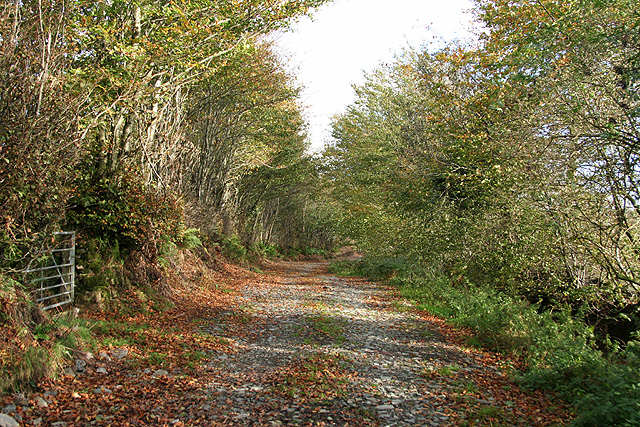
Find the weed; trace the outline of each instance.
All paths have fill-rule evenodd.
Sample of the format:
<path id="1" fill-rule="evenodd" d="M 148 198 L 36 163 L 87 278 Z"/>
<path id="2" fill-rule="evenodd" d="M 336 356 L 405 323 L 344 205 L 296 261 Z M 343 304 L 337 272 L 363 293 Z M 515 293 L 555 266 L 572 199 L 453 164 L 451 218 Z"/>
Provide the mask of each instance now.
<path id="1" fill-rule="evenodd" d="M 195 352 L 187 353 L 183 354 L 183 357 L 187 360 L 193 362 L 193 361 L 197 362 L 201 360 L 206 359 L 208 358 L 207 354 L 201 351 L 193 351 Z"/>
<path id="2" fill-rule="evenodd" d="M 372 409 L 363 407 L 359 407 L 355 409 L 355 413 L 359 415 L 359 418 L 366 420 L 373 419 L 377 419 L 377 413 Z"/>
<path id="3" fill-rule="evenodd" d="M 500 418 L 503 414 L 503 410 L 497 407 L 493 406 L 484 406 L 475 411 L 474 416 L 481 420 L 496 419 Z"/>
<path id="4" fill-rule="evenodd" d="M 458 393 L 467 394 L 477 394 L 479 391 L 477 384 L 472 381 L 461 381 L 454 384 L 455 388 Z"/>
<path id="5" fill-rule="evenodd" d="M 324 315 L 317 315 L 309 318 L 309 323 L 315 334 L 312 338 L 318 341 L 326 341 L 333 342 L 340 344 L 345 341 L 343 324 L 340 320 Z"/>
<path id="6" fill-rule="evenodd" d="M 147 356 L 147 361 L 150 365 L 154 366 L 163 365 L 166 361 L 167 355 L 163 353 L 153 352 Z"/>
<path id="7" fill-rule="evenodd" d="M 215 344 L 230 345 L 231 341 L 227 338 L 209 334 L 207 333 L 203 333 L 201 334 L 197 334 L 199 335 L 199 339 L 203 341 L 208 341 Z"/>
<path id="8" fill-rule="evenodd" d="M 440 366 L 439 367 L 433 366 L 425 366 L 422 372 L 423 376 L 428 378 L 447 377 L 453 377 L 460 370 L 460 366 L 456 364 Z"/>
<path id="9" fill-rule="evenodd" d="M 216 290 L 222 293 L 229 294 L 237 292 L 234 289 L 230 288 L 224 287 L 218 284 L 214 284 Z"/>
<path id="10" fill-rule="evenodd" d="M 326 303 L 322 301 L 318 301 L 312 298 L 307 298 L 304 303 L 305 306 L 320 312 L 326 312 L 329 308 L 329 307 Z"/>
<path id="11" fill-rule="evenodd" d="M 315 338 L 307 337 L 308 338 L 304 338 L 303 342 L 304 344 L 309 346 L 318 347 L 318 343 Z"/>

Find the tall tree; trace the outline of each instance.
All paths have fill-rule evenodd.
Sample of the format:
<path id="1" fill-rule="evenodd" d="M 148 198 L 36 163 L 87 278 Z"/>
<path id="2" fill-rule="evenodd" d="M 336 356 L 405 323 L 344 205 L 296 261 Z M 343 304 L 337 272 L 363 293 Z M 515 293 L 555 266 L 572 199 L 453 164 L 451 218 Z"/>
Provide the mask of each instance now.
<path id="1" fill-rule="evenodd" d="M 584 298 L 600 306 L 613 303 L 623 306 L 638 302 L 637 203 L 638 69 L 638 13 L 632 3 L 624 0 L 607 2 L 583 1 L 542 2 L 489 0 L 479 2 L 479 18 L 488 30 L 480 46 L 469 49 L 452 45 L 436 53 L 421 52 L 406 56 L 357 90 L 358 100 L 334 125 L 335 146 L 327 150 L 331 174 L 335 175 L 338 198 L 347 209 L 348 232 L 369 246 L 410 254 L 439 266 L 453 276 L 483 281 L 532 296 L 560 300 Z"/>
<path id="2" fill-rule="evenodd" d="M 64 78 L 68 70 L 67 59 L 71 53 L 65 41 L 69 22 L 69 14 L 63 2 L 41 0 L 6 2 L 0 3 L 0 67 L 3 71 L 0 77 L 0 267 L 19 267 L 21 259 L 43 242 L 64 218 L 64 210 L 77 157 L 78 140 L 77 127 L 77 102 L 64 91 Z"/>
<path id="3" fill-rule="evenodd" d="M 171 168 L 163 159 L 180 149 L 184 99 L 190 86 L 211 77 L 246 42 L 256 36 L 287 25 L 290 20 L 322 4 L 326 0 L 287 1 L 279 0 L 254 0 L 240 2 L 230 1 L 180 2 L 153 1 L 136 3 L 122 1 L 104 2 L 79 2 L 76 8 L 74 32 L 70 32 L 69 41 L 77 47 L 74 59 L 75 93 L 84 97 L 86 107 L 82 122 L 85 136 L 95 142 L 94 152 L 101 170 L 115 170 L 127 159 L 143 167 L 148 181 L 163 182 L 164 170 Z"/>

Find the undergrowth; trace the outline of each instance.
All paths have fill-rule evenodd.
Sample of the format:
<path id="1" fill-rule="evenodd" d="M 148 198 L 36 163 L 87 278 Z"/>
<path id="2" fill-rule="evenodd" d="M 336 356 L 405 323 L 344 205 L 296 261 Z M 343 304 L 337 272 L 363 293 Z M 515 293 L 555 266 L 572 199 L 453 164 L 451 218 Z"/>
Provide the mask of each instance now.
<path id="1" fill-rule="evenodd" d="M 543 310 L 521 298 L 504 294 L 488 287 L 479 287 L 467 282 L 453 285 L 450 279 L 437 272 L 419 272 L 413 264 L 389 259 L 380 261 L 341 262 L 332 264 L 331 271 L 335 274 L 368 276 L 377 279 L 384 278 L 397 287 L 405 298 L 415 301 L 419 308 L 449 320 L 453 324 L 472 329 L 474 336 L 469 338 L 469 344 L 511 355 L 522 361 L 523 369 L 520 378 L 526 387 L 552 390 L 574 404 L 578 415 L 573 425 L 584 427 L 607 426 L 640 426 L 640 343 L 638 334 L 624 349 L 610 348 L 606 353 L 598 348 L 593 328 L 581 321 L 567 309 Z"/>
<path id="2" fill-rule="evenodd" d="M 42 313 L 17 285 L 12 291 L 7 291 L 5 287 L 0 295 L 0 394 L 12 391 L 22 391 L 32 387 L 42 378 L 54 378 L 69 361 L 75 350 L 90 348 L 94 343 L 86 323 L 70 314 L 61 315 L 53 318 Z"/>

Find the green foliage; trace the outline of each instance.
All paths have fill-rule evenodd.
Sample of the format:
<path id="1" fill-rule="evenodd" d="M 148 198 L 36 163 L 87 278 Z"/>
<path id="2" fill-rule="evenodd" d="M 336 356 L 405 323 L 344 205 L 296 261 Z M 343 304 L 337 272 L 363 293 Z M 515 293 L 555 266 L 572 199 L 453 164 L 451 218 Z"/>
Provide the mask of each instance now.
<path id="1" fill-rule="evenodd" d="M 583 426 L 638 426 L 638 410 L 640 403 L 640 344 L 631 340 L 624 351 L 606 356 L 596 348 L 593 329 L 572 317 L 568 311 L 540 311 L 538 307 L 488 288 L 474 286 L 468 283 L 453 286 L 449 280 L 440 274 L 432 273 L 423 277 L 396 276 L 392 281 L 401 291 L 404 296 L 417 302 L 419 307 L 432 313 L 449 319 L 455 324 L 471 328 L 474 332 L 474 344 L 497 351 L 507 352 L 520 357 L 525 361 L 528 370 L 521 375 L 524 383 L 530 387 L 554 390 L 576 405 L 579 415 L 574 425 Z"/>
<path id="2" fill-rule="evenodd" d="M 77 291 L 81 298 L 83 293 L 100 292 L 102 297 L 106 299 L 110 293 L 117 289 L 121 289 L 125 283 L 123 268 L 124 268 L 124 260 L 117 241 L 113 242 L 97 238 L 84 240 L 78 245 L 76 257 L 76 263 L 78 267 L 77 284 Z"/>
<path id="3" fill-rule="evenodd" d="M 640 300 L 637 219 L 640 182 L 637 139 L 638 107 L 638 28 L 640 21 L 635 5 L 626 0 L 606 2 L 578 2 L 481 0 L 478 4 L 478 20 L 488 30 L 481 43 L 469 47 L 457 42 L 434 52 L 426 48 L 401 54 L 395 63 L 386 65 L 367 76 L 364 84 L 356 88 L 356 101 L 333 121 L 334 144 L 325 149 L 323 173 L 333 198 L 340 207 L 338 230 L 370 255 L 384 260 L 362 268 L 373 277 L 392 276 L 405 268 L 393 258 L 410 259 L 443 277 L 436 280 L 477 289 L 479 307 L 491 300 L 486 317 L 461 320 L 483 324 L 491 331 L 513 328 L 505 319 L 514 317 L 500 308 L 501 299 L 510 298 L 516 304 L 536 303 L 555 313 L 570 309 L 597 327 L 610 323 L 609 312 L 634 312 L 630 324 L 637 323 L 637 305 Z M 502 336 L 493 345 L 516 338 L 526 348 L 530 336 Z M 576 332 L 578 341 L 590 341 L 589 332 Z M 628 327 L 616 339 L 629 340 Z M 606 327 L 591 333 L 603 338 Z M 443 312 L 457 307 L 437 307 Z"/>
<path id="4" fill-rule="evenodd" d="M 222 242 L 224 250 L 233 260 L 245 260 L 247 252 L 241 242 L 269 242 L 262 250 L 267 255 L 276 255 L 276 243 L 327 248 L 330 244 L 330 210 L 308 189 L 319 187 L 314 161 L 305 154 L 304 120 L 297 99 L 299 89 L 267 43 L 256 39 L 323 4 L 326 0 L 265 3 L 259 0 L 180 2 L 62 2 L 25 0 L 5 5 L 0 18 L 0 67 L 6 71 L 0 78 L 0 298 L 14 301 L 21 289 L 12 279 L 62 226 L 78 232 L 78 286 L 76 296 L 101 304 L 109 297 L 126 301 L 124 290 L 132 284 L 152 295 L 164 284 L 159 264 L 170 268 L 177 249 L 195 249 L 203 245 L 198 228 L 185 228 L 182 200 L 187 200 L 190 225 L 209 231 L 235 236 Z M 1 350 L 3 378 L 0 388 L 13 387 L 56 372 L 65 347 L 75 347 L 90 338 L 79 332 L 27 318 L 37 311 L 29 305 L 17 319 L 2 311 L 0 327 L 17 327 L 26 351 Z M 158 310 L 166 300 L 150 298 Z M 119 307 L 124 312 L 138 307 Z M 251 182 L 260 183 L 252 192 Z"/>
<path id="5" fill-rule="evenodd" d="M 65 57 L 69 55 L 69 46 L 64 44 L 64 28 L 68 22 L 68 17 L 59 3 L 46 1 L 21 1 L 16 15 L 13 6 L 4 8 L 0 23 L 0 68 L 7 71 L 0 76 L 0 178 L 0 271 L 24 268 L 32 251 L 36 252 L 50 237 L 64 219 L 65 201 L 71 189 L 70 182 L 74 177 L 78 151 L 77 110 L 78 102 L 64 90 Z M 48 55 L 44 54 L 45 33 L 49 36 Z"/>
<path id="6" fill-rule="evenodd" d="M 191 228 L 185 229 L 182 222 L 178 226 L 178 230 L 173 241 L 171 236 L 161 236 L 162 242 L 159 249 L 158 256 L 158 261 L 162 267 L 166 269 L 174 265 L 174 258 L 178 253 L 178 248 L 190 250 L 201 247 L 203 244 L 199 236 L 200 230 L 196 228 Z"/>
<path id="7" fill-rule="evenodd" d="M 333 274 L 345 276 L 351 275 L 356 276 L 365 276 L 377 280 L 389 279 L 393 283 L 404 280 L 407 277 L 412 277 L 416 268 L 415 262 L 404 258 L 398 257 L 391 258 L 389 257 L 374 257 L 368 256 L 356 261 L 335 261 L 330 264 L 329 269 Z"/>
<path id="8" fill-rule="evenodd" d="M 576 387 L 579 391 L 577 401 L 580 416 L 576 422 L 575 426 L 593 427 L 606 425 L 615 426 L 640 426 L 640 343 L 636 341 L 631 341 L 623 352 L 604 366 L 599 366 L 588 376 L 581 381 L 576 381 Z"/>
<path id="9" fill-rule="evenodd" d="M 140 176 L 134 173 L 107 178 L 92 174 L 89 163 L 85 163 L 86 169 L 80 178 L 76 194 L 70 201 L 72 207 L 68 214 L 70 222 L 89 236 L 117 242 L 121 249 L 138 250 L 144 247 L 148 248 L 162 236 L 175 240 L 179 239 L 178 232 L 182 224 L 182 209 L 176 198 L 169 195 L 163 195 L 144 185 Z M 89 162 L 88 157 L 84 162 Z"/>
<path id="10" fill-rule="evenodd" d="M 329 253 L 326 249 L 311 247 L 303 247 L 301 251 L 302 254 L 306 256 L 315 256 L 326 257 L 330 254 Z"/>
<path id="11" fill-rule="evenodd" d="M 335 261 L 330 264 L 328 269 L 330 273 L 339 276 L 368 276 L 362 269 L 360 263 L 345 261 Z"/>
<path id="12" fill-rule="evenodd" d="M 224 255 L 235 261 L 241 262 L 246 260 L 247 253 L 247 249 L 241 242 L 237 235 L 234 235 L 228 238 L 224 238 L 221 243 L 222 245 L 222 250 Z"/>
<path id="13" fill-rule="evenodd" d="M 189 249 L 193 249 L 202 246 L 202 241 L 199 236 L 200 230 L 196 228 L 188 228 L 183 231 L 179 234 L 177 244 L 182 248 Z"/>
<path id="14" fill-rule="evenodd" d="M 240 183 L 243 204 L 240 216 L 243 225 L 240 229 L 244 240 L 272 243 L 278 245 L 283 253 L 289 252 L 294 249 L 304 255 L 315 255 L 307 252 L 311 247 L 320 250 L 331 249 L 334 243 L 334 220 L 335 210 L 323 189 L 315 160 L 305 154 L 306 143 L 302 131 L 303 127 L 301 117 L 290 112 L 286 115 L 301 127 L 297 128 L 287 128 L 286 132 L 279 130 L 277 141 L 272 141 L 270 146 L 276 148 L 272 151 L 269 165 L 263 162 L 249 170 Z"/>
<path id="15" fill-rule="evenodd" d="M 260 242 L 252 247 L 252 251 L 260 258 L 267 258 L 272 259 L 281 257 L 282 255 L 278 246 L 273 244 L 269 244 L 262 242 Z"/>

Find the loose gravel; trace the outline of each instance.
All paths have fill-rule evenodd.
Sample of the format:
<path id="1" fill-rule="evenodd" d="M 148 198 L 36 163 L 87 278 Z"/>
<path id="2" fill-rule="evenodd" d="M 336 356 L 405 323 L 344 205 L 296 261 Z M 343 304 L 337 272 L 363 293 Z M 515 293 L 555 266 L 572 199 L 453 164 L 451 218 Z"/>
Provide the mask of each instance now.
<path id="1" fill-rule="evenodd" d="M 451 408 L 464 387 L 477 391 L 479 385 L 465 379 L 464 373 L 490 369 L 482 365 L 473 353 L 446 342 L 420 318 L 399 301 L 391 297 L 389 288 L 360 279 L 335 277 L 326 273 L 326 263 L 289 263 L 281 282 L 268 286 L 247 286 L 240 297 L 240 306 L 246 322 L 245 328 L 237 328 L 238 313 L 224 313 L 203 329 L 207 332 L 231 341 L 237 351 L 216 355 L 209 363 L 209 368 L 223 375 L 235 375 L 234 387 L 211 384 L 211 399 L 228 408 L 227 413 L 212 416 L 220 422 L 227 420 L 237 425 L 316 425 L 445 426 L 452 425 Z M 285 396 L 274 394 L 273 374 L 310 355 L 319 355 L 328 359 L 341 361 L 341 365 L 351 372 L 345 392 L 327 402 L 318 402 L 310 408 L 307 401 L 300 403 L 297 395 Z M 490 406 L 494 403 L 489 395 L 480 403 Z M 234 325 L 226 324 L 225 319 L 234 317 Z"/>

